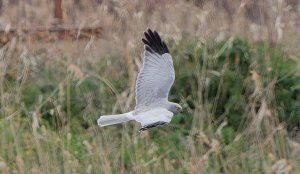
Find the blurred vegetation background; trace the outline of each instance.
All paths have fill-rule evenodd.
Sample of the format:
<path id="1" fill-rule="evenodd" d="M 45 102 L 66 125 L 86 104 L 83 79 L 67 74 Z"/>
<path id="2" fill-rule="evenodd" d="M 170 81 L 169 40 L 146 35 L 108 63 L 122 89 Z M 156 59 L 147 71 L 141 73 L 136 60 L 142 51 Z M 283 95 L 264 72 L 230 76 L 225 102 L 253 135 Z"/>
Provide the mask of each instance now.
<path id="1" fill-rule="evenodd" d="M 40 0 L 0 0 L 0 96 L 0 173 L 204 173 L 297 173 L 300 169 L 300 65 L 299 50 L 300 6 L 297 0 L 238 1 L 234 0 L 205 1 L 201 0 L 150 1 L 64 0 L 62 5 L 63 19 L 54 18 L 54 1 Z M 141 39 L 143 32 L 148 27 L 157 30 L 163 37 L 169 47 L 174 62 L 176 77 L 169 99 L 182 105 L 184 111 L 173 118 L 169 125 L 138 133 L 139 125 L 133 122 L 104 128 L 97 127 L 96 120 L 100 115 L 125 112 L 133 109 L 135 104 L 135 81 L 138 71 L 142 64 L 143 45 Z M 50 27 L 59 25 L 78 28 L 77 37 L 83 27 L 101 27 L 100 37 L 92 35 L 84 38 L 68 39 L 69 35 L 55 37 L 49 36 L 49 32 L 42 33 L 32 30 L 41 27 Z M 16 32 L 10 33 L 11 28 Z"/>

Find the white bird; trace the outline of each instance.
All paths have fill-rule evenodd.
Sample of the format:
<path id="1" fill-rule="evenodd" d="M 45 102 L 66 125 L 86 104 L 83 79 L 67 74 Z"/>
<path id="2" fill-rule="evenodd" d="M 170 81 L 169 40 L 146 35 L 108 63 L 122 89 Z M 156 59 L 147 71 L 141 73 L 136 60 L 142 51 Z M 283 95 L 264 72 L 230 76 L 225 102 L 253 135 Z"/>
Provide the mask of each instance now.
<path id="1" fill-rule="evenodd" d="M 171 120 L 174 115 L 182 111 L 182 108 L 179 104 L 168 101 L 168 97 L 170 89 L 175 79 L 175 75 L 172 57 L 169 53 L 169 51 L 164 41 L 162 41 L 160 37 L 156 31 L 152 32 L 149 28 L 144 34 L 146 36 L 142 40 L 144 44 L 144 49 L 143 66 L 140 71 L 137 78 L 136 85 L 136 106 L 134 110 L 130 112 L 122 114 L 117 115 L 113 115 L 101 116 L 97 121 L 99 126 L 102 127 L 134 120 L 141 124 L 141 131 L 154 127 L 170 123 Z"/>

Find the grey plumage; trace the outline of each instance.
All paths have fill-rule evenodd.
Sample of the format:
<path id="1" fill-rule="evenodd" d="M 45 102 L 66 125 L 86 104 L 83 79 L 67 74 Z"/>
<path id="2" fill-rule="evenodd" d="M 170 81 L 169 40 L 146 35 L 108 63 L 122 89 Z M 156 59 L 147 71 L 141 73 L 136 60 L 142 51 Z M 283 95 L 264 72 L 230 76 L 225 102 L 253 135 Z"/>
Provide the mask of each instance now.
<path id="1" fill-rule="evenodd" d="M 170 122 L 174 114 L 176 114 L 182 110 L 181 105 L 174 103 L 168 101 L 168 95 L 171 87 L 174 82 L 175 78 L 175 74 L 174 70 L 173 61 L 168 49 L 164 41 L 163 42 L 157 32 L 149 29 L 144 33 L 145 36 L 142 40 L 144 44 L 145 51 L 144 52 L 143 66 L 140 71 L 137 78 L 136 85 L 136 105 L 135 110 L 124 114 L 107 116 L 102 116 L 98 121 L 98 126 L 105 126 L 133 120 L 137 121 L 141 123 L 141 130 L 145 130 L 149 128 L 157 126 L 166 124 Z"/>

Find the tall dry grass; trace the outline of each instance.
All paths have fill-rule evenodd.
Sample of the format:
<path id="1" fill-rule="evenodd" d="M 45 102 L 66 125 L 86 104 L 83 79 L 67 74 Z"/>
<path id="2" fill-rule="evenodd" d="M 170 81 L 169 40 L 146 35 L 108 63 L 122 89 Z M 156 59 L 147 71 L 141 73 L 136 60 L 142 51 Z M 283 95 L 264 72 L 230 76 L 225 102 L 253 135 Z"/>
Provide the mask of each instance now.
<path id="1" fill-rule="evenodd" d="M 241 35 L 253 42 L 260 40 L 278 44 L 288 51 L 289 58 L 299 61 L 298 48 L 299 35 L 298 30 L 299 5 L 293 1 L 184 1 L 146 1 L 95 1 L 74 6 L 71 0 L 65 0 L 65 24 L 83 26 L 102 25 L 104 28 L 103 39 L 69 43 L 65 42 L 43 43 L 32 41 L 23 42 L 17 37 L 0 50 L 0 92 L 1 96 L 0 113 L 0 172 L 5 173 L 297 173 L 299 169 L 299 144 L 288 138 L 286 125 L 278 121 L 277 113 L 270 101 L 274 93 L 274 82 L 264 85 L 262 81 L 264 77 L 254 70 L 247 78 L 250 85 L 251 97 L 243 114 L 247 119 L 234 134 L 228 127 L 228 120 L 224 119 L 214 120 L 216 105 L 221 96 L 216 94 L 215 102 L 211 103 L 207 98 L 209 90 L 205 87 L 207 75 L 211 73 L 217 76 L 227 70 L 226 63 L 220 72 L 211 71 L 215 65 L 213 59 L 218 57 L 232 46 L 233 38 L 228 39 L 217 52 L 211 53 L 206 37 L 215 37 L 216 43 L 232 35 Z M 113 112 L 118 113 L 134 108 L 134 80 L 141 63 L 142 46 L 140 40 L 143 30 L 148 27 L 155 28 L 166 38 L 171 38 L 170 45 L 178 55 L 174 55 L 175 70 L 179 77 L 192 76 L 189 72 L 193 63 L 189 64 L 189 56 L 185 52 L 189 47 L 189 43 L 181 44 L 184 32 L 191 33 L 194 38 L 188 40 L 195 43 L 197 48 L 203 48 L 204 63 L 194 62 L 196 83 L 193 87 L 194 93 L 184 96 L 178 93 L 179 89 L 192 84 L 181 85 L 176 81 L 172 96 L 184 106 L 184 114 L 178 116 L 172 124 L 162 128 L 140 133 L 137 126 L 132 123 L 100 129 L 96 125 L 95 119 L 100 115 Z M 52 8 L 46 0 L 39 0 L 24 1 L 17 3 L 4 0 L 0 20 L 2 26 L 32 27 L 51 24 L 54 20 L 48 15 L 52 13 Z M 218 88 L 220 92 L 227 79 L 222 79 Z M 194 106 L 189 105 L 192 99 Z M 56 127 L 50 124 L 56 122 Z"/>

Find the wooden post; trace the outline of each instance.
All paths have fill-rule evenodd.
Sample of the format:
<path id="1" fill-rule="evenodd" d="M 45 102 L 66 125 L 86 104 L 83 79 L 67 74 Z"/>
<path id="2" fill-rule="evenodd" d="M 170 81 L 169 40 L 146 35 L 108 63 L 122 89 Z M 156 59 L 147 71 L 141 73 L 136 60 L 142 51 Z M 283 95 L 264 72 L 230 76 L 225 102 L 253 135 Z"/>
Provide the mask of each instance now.
<path id="1" fill-rule="evenodd" d="M 3 1 L 1 0 L 0 1 L 0 16 L 2 13 Z"/>
<path id="2" fill-rule="evenodd" d="M 64 0 L 55 0 L 54 9 L 54 21 L 53 23 L 54 27 L 61 27 L 63 24 L 63 6 L 62 1 Z M 60 40 L 64 39 L 68 37 L 68 33 L 64 31 L 61 31 L 57 33 L 58 39 Z"/>
<path id="3" fill-rule="evenodd" d="M 62 1 L 64 0 L 55 0 L 54 11 L 54 17 L 57 23 L 55 24 L 61 24 L 63 21 L 63 12 Z"/>

